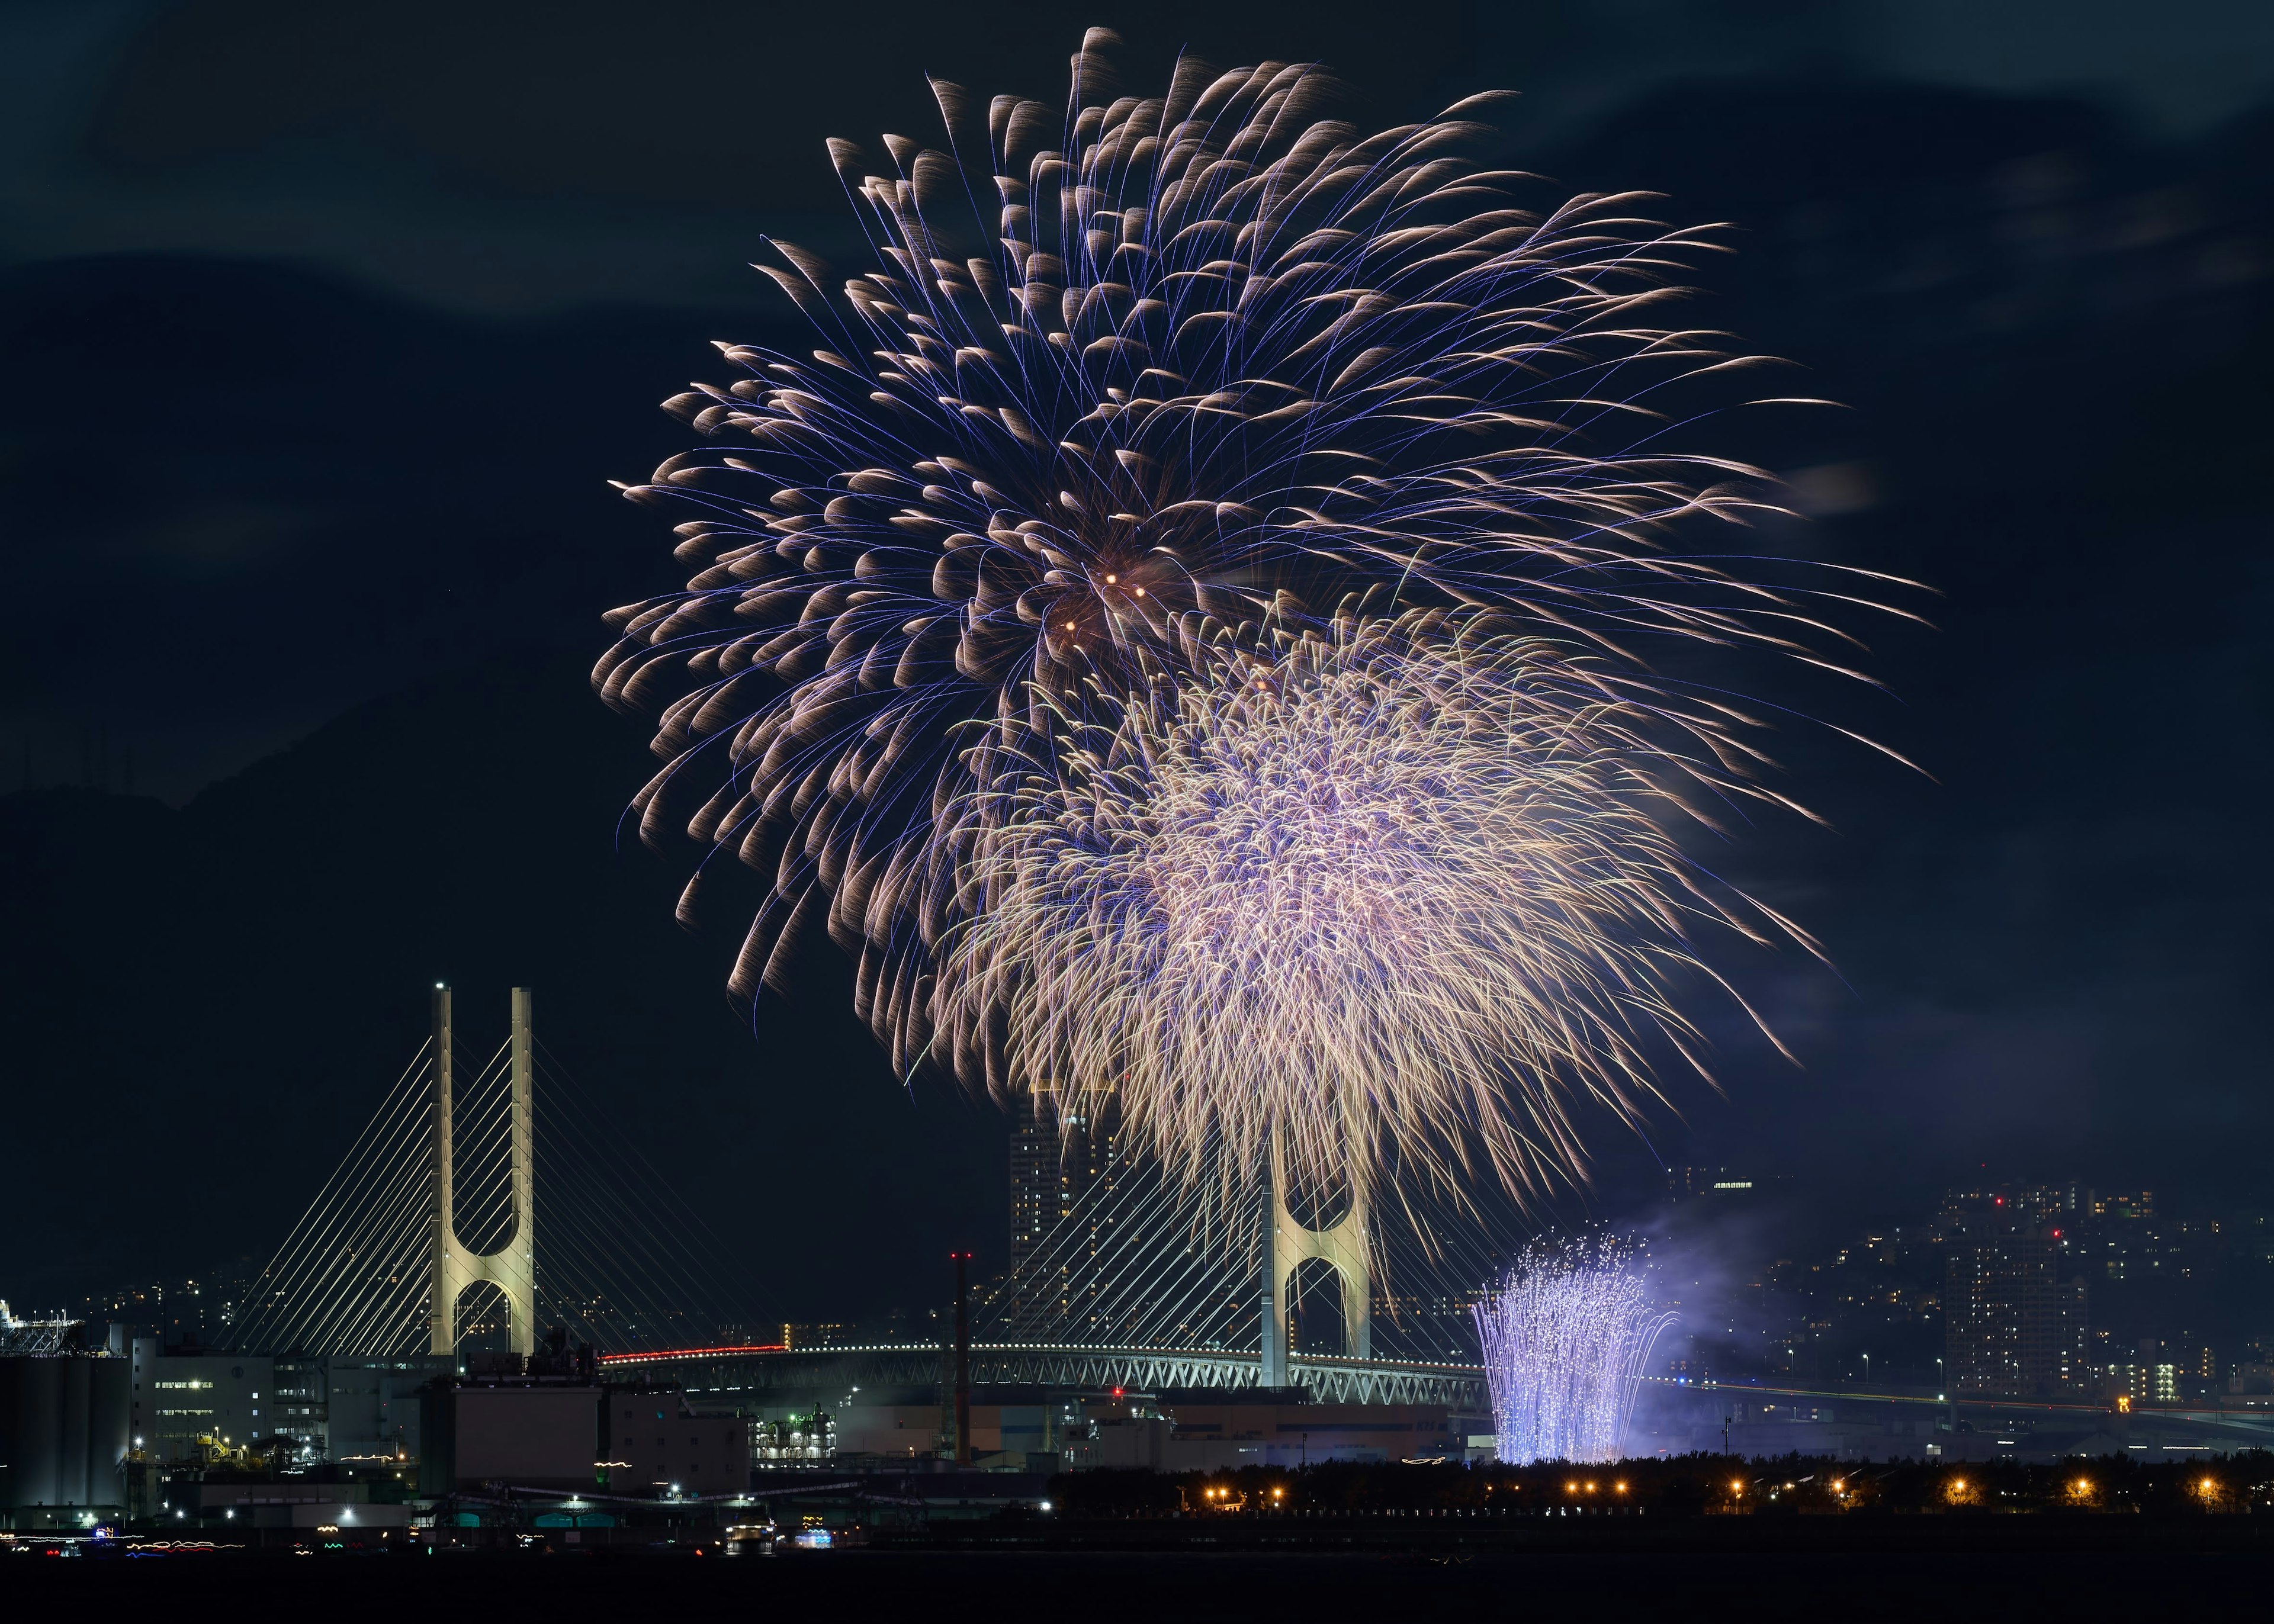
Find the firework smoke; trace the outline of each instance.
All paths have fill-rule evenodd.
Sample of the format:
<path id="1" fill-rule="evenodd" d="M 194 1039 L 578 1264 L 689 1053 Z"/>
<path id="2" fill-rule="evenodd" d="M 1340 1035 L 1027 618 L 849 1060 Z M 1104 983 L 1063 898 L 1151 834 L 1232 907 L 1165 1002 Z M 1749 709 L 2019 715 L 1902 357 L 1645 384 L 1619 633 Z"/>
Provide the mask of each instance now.
<path id="1" fill-rule="evenodd" d="M 1690 936 L 1706 921 L 1756 936 L 1787 926 L 1734 893 L 1708 888 L 1665 827 L 1677 763 L 1658 747 L 1663 704 L 1542 641 L 1492 633 L 1489 618 L 1425 613 L 1289 641 L 1274 658 L 1233 648 L 1163 695 L 1129 705 L 1117 728 L 1059 733 L 1048 763 L 994 748 L 974 767 L 1001 787 L 963 802 L 944 832 L 966 887 L 939 956 L 940 1032 L 960 1069 L 1051 1083 L 1064 1109 L 1088 1116 L 1116 1098 L 1125 1120 L 1189 1177 L 1213 1165 L 1235 1177 L 1258 1167 L 1276 1131 L 1292 1184 L 1308 1193 L 1365 1184 L 1394 1143 L 1404 1162 L 1457 1190 L 1478 1147 L 1504 1188 L 1532 1194 L 1584 1162 L 1572 1104 L 1588 1098 L 1628 1118 L 1654 1093 L 1645 1043 L 1662 1038 L 1687 1054 L 1698 1035 L 1666 995 L 1669 977 L 1701 972 Z"/>
<path id="2" fill-rule="evenodd" d="M 1554 1461 L 1603 1462 L 1619 1459 L 1638 1383 L 1658 1339 L 1675 1317 L 1654 1307 L 1630 1250 L 1608 1239 L 1537 1246 L 1498 1289 L 1474 1307 L 1493 1407 L 1498 1457 L 1511 1463 Z"/>

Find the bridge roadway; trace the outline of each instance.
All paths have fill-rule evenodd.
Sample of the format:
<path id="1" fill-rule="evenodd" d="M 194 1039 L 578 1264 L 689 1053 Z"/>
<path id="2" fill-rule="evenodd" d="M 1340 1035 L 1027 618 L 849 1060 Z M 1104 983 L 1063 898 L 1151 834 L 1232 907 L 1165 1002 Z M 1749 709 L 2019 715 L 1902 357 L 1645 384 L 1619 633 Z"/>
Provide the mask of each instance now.
<path id="1" fill-rule="evenodd" d="M 600 1363 L 607 1372 L 652 1373 L 713 1390 L 834 1395 L 859 1387 L 873 1389 L 936 1386 L 951 1355 L 938 1343 L 800 1347 L 749 1346 L 682 1349 L 603 1355 Z M 1253 1388 L 1260 1384 L 1260 1356 L 1239 1351 L 1100 1347 L 987 1342 L 971 1347 L 971 1374 L 974 1386 L 1035 1386 L 1103 1391 L 1116 1387 L 1141 1393 Z M 1317 1403 L 1441 1403 L 1465 1413 L 1489 1413 L 1488 1395 L 1481 1365 L 1296 1356 L 1289 1359 L 1291 1378 Z"/>

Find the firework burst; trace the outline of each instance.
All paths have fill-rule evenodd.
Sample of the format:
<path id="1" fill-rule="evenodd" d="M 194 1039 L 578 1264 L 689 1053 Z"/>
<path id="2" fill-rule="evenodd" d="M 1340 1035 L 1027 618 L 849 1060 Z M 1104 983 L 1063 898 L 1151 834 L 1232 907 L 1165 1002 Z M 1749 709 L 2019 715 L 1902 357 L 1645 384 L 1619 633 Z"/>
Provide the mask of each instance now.
<path id="1" fill-rule="evenodd" d="M 1206 694 L 1227 648 L 1273 661 L 1286 637 L 1325 637 L 1353 603 L 1494 610 L 1642 688 L 1640 649 L 1654 640 L 1765 648 L 1817 660 L 1825 592 L 1766 589 L 1667 540 L 1677 525 L 1745 517 L 1753 470 L 1664 445 L 1666 391 L 1747 365 L 1713 335 L 1668 324 L 1671 281 L 1706 240 L 1645 219 L 1638 196 L 1588 195 L 1535 211 L 1531 178 L 1464 161 L 1478 103 L 1371 136 L 1320 115 L 1330 86 L 1315 67 L 1272 64 L 1220 74 L 1183 60 L 1163 95 L 1119 96 L 1107 89 L 1106 35 L 1090 35 L 1062 107 L 934 85 L 952 140 L 944 153 L 890 135 L 875 171 L 845 142 L 831 148 L 880 254 L 878 266 L 832 289 L 815 257 L 784 244 L 771 274 L 812 322 L 819 345 L 801 354 L 721 344 L 733 375 L 668 402 L 705 439 L 627 494 L 678 508 L 687 589 L 614 613 L 621 639 L 594 675 L 612 703 L 663 706 L 655 748 L 666 763 L 641 797 L 644 834 L 659 840 L 674 825 L 772 876 L 733 979 L 742 995 L 780 977 L 802 926 L 817 921 L 859 958 L 855 1002 L 904 1069 L 930 1056 L 943 999 L 968 1023 L 972 1001 L 938 979 L 936 951 L 951 936 L 978 981 L 960 907 L 975 895 L 938 828 L 1005 800 L 988 764 L 1005 753 L 1038 766 L 1175 693 Z M 1535 996 L 1518 1027 L 1570 1078 L 1634 1077 L 1630 1049 L 1588 1049 L 1615 1026 L 1588 1015 L 1552 1029 Z M 1760 795 L 1737 714 L 1696 707 L 1690 729 L 1734 793 Z M 1501 1031 L 1459 995 L 1439 1070 Z M 1039 1005 L 1032 1052 L 1104 1054 Z M 951 1046 L 974 1081 L 1017 1087 L 967 1030 Z M 1608 951 L 1585 980 L 1607 1002 L 1638 962 Z M 1639 892 L 1602 893 L 1608 914 L 1639 920 L 1661 909 Z M 1535 1158 L 1503 1134 L 1495 1157 Z"/>
<path id="2" fill-rule="evenodd" d="M 939 837 L 960 877 L 956 928 L 937 944 L 940 1037 L 961 1071 L 1049 1087 L 1064 1109 L 1086 1117 L 1111 1107 L 1188 1177 L 1212 1167 L 1238 1180 L 1261 1164 L 1276 1133 L 1284 1175 L 1299 1192 L 1361 1188 L 1390 1152 L 1457 1191 L 1479 1153 L 1499 1184 L 1532 1196 L 1585 1165 L 1574 1103 L 1590 1100 L 1626 1119 L 1653 1096 L 1653 1048 L 1695 1056 L 1699 1036 L 1668 994 L 1675 980 L 1707 974 L 1692 943 L 1702 924 L 1806 942 L 1787 921 L 1700 875 L 1669 830 L 1698 782 L 1719 783 L 1711 726 L 1556 644 L 1493 629 L 1496 616 L 1423 611 L 1286 640 L 1274 656 L 1231 644 L 1188 676 L 1125 707 L 1117 726 L 1045 729 L 1049 758 L 990 743 L 966 764 L 991 786 L 959 803 Z M 1658 742 L 1686 723 L 1704 743 L 1686 756 Z"/>
<path id="3" fill-rule="evenodd" d="M 1639 1379 L 1659 1338 L 1675 1319 L 1653 1304 L 1632 1248 L 1603 1239 L 1537 1245 L 1499 1287 L 1474 1306 L 1494 1412 L 1498 1458 L 1505 1462 L 1608 1462 L 1620 1458 Z"/>

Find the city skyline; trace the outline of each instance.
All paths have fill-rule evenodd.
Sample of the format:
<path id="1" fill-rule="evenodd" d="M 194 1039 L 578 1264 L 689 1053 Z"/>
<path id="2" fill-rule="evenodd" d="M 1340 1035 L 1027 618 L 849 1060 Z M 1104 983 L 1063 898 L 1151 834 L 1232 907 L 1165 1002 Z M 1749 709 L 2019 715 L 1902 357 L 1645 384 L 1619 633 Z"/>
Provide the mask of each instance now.
<path id="1" fill-rule="evenodd" d="M 1938 1386 L 1966 1397 L 2089 1399 L 2216 1396 L 2242 1371 L 2274 1359 L 2274 1329 L 2263 1308 L 2274 1296 L 2274 1210 L 2219 1210 L 2139 1187 L 2102 1192 L 2083 1182 L 1982 1181 L 1951 1188 L 1907 1224 L 1853 1227 L 1853 1211 L 1803 1215 L 1787 1180 L 1758 1167 L 1669 1169 L 1666 1199 L 1606 1233 L 1630 1236 L 1649 1259 L 1651 1296 L 1677 1316 L 1653 1372 L 1691 1379 L 1893 1381 Z M 989 1337 L 1066 1343 L 1125 1342 L 1109 1314 L 1129 1312 L 1111 1278 L 1159 1242 L 1160 1214 L 1116 1201 L 1110 1164 L 1087 1148 L 1075 1162 L 1015 1142 L 1004 1187 L 1010 1268 L 980 1281 Z M 604 1349 L 777 1341 L 783 1348 L 864 1345 L 944 1335 L 945 1301 L 937 1292 L 859 1318 L 830 1320 L 789 1304 L 776 1320 L 757 1304 L 721 1302 L 690 1314 L 649 1292 L 661 1332 L 599 1319 L 579 1330 Z M 193 1276 L 73 1295 L 66 1310 L 94 1337 L 107 1323 L 190 1349 L 266 1347 L 278 1340 L 247 1326 L 260 1259 Z M 1442 1304 L 1386 1288 L 1374 1292 L 1374 1313 L 1394 1319 L 1442 1312 L 1465 1333 L 1442 1343 L 1444 1357 L 1475 1358 L 1468 1305 L 1492 1283 L 1445 1275 Z M 505 1318 L 470 1312 L 466 1347 L 504 1349 Z M 1337 1353 L 1337 1313 L 1309 1350 Z M 1038 1192 L 1055 1191 L 1054 1210 L 1035 1225 Z M 1209 1344 L 1220 1327 L 1184 1336 L 1189 1345 Z M 540 1263 L 540 1295 L 559 1296 Z M 689 1257 L 690 1282 L 711 1259 Z"/>

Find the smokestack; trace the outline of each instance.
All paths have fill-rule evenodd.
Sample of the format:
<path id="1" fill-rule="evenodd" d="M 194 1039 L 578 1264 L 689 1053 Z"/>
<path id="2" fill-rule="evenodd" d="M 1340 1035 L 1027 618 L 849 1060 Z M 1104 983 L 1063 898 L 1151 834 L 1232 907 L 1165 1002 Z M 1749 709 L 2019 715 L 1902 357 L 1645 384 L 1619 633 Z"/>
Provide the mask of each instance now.
<path id="1" fill-rule="evenodd" d="M 967 1467 L 972 1464 L 969 1348 L 968 1302 L 968 1265 L 972 1254 L 965 1251 L 953 1254 L 956 1273 L 954 1395 L 956 1441 L 955 1456 L 956 1465 Z"/>
<path id="2" fill-rule="evenodd" d="M 455 1295 L 448 1287 L 451 1277 L 448 1265 L 455 1237 L 453 1024 L 451 991 L 446 982 L 437 981 L 433 989 L 432 1050 L 436 1083 L 436 1136 L 437 1222 L 434 1236 L 430 1290 L 430 1353 L 455 1354 L 456 1325 Z"/>

